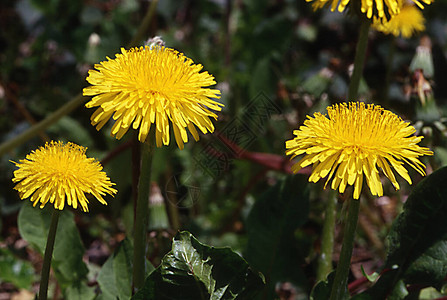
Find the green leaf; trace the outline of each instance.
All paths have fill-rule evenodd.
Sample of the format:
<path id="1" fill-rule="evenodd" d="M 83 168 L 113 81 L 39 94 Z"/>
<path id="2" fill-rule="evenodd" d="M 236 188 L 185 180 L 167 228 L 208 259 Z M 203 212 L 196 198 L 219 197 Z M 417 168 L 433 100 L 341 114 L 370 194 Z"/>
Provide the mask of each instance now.
<path id="1" fill-rule="evenodd" d="M 447 166 L 431 174 L 416 186 L 406 202 L 403 211 L 394 222 L 388 237 L 389 246 L 388 255 L 383 274 L 374 286 L 366 292 L 374 298 L 381 299 L 387 296 L 402 279 L 405 284 L 417 283 L 441 288 L 444 283 L 444 279 L 447 272 L 447 253 L 446 249 L 447 243 L 447 184 Z"/>
<path id="2" fill-rule="evenodd" d="M 250 99 L 253 99 L 259 94 L 260 90 L 269 96 L 274 94 L 275 88 L 274 82 L 276 82 L 272 71 L 271 63 L 271 59 L 270 54 L 258 61 L 254 69 L 249 87 L 249 93 Z"/>
<path id="3" fill-rule="evenodd" d="M 333 282 L 335 277 L 335 273 L 336 271 L 335 270 L 328 274 L 326 281 L 321 281 L 316 284 L 311 293 L 310 299 L 313 300 L 326 300 L 330 298 Z M 344 296 L 343 300 L 344 299 L 349 299 L 349 294 L 346 288 Z"/>
<path id="4" fill-rule="evenodd" d="M 290 282 L 304 289 L 308 289 L 302 284 L 308 281 L 302 267 L 308 251 L 303 249 L 303 244 L 298 243 L 295 233 L 296 229 L 307 221 L 309 209 L 309 191 L 306 177 L 301 175 L 287 176 L 271 188 L 256 201 L 248 217 L 246 225 L 248 237 L 248 243 L 244 256 L 252 267 L 262 272 L 267 277 L 267 285 L 263 293 L 263 299 L 273 299 L 276 282 Z"/>
<path id="5" fill-rule="evenodd" d="M 62 286 L 85 279 L 88 272 L 88 270 L 82 259 L 85 250 L 74 220 L 74 215 L 65 208 L 60 214 L 53 254 L 52 267 L 59 282 Z M 54 209 L 51 205 L 47 205 L 43 210 L 32 206 L 31 202 L 25 201 L 19 213 L 18 222 L 19 232 L 24 239 L 31 244 L 42 254 L 44 253 L 52 211 Z"/>
<path id="6" fill-rule="evenodd" d="M 301 88 L 305 91 L 317 97 L 320 97 L 323 92 L 327 91 L 328 87 L 332 80 L 331 76 L 328 75 L 330 74 L 325 74 L 325 73 L 321 71 L 313 75 L 308 78 L 302 83 Z"/>
<path id="7" fill-rule="evenodd" d="M 113 260 L 113 266 L 115 278 L 115 283 L 118 291 L 119 299 L 128 299 L 132 296 L 132 292 L 131 288 L 132 284 L 132 269 L 133 249 L 129 240 L 126 237 L 120 244 L 117 250 L 114 255 Z"/>
<path id="8" fill-rule="evenodd" d="M 179 299 L 180 294 L 183 300 L 211 299 L 215 300 L 222 299 L 250 299 L 263 285 L 262 275 L 255 273 L 241 257 L 228 248 L 214 248 L 202 244 L 188 232 L 179 232 L 173 240 L 172 250 L 164 257 L 160 266 L 146 279 L 144 287 L 132 298 L 133 300 L 144 299 L 155 299 L 159 300 L 168 299 Z"/>
<path id="9" fill-rule="evenodd" d="M 131 285 L 132 287 L 132 269 L 133 247 L 128 238 L 125 238 L 118 246 L 113 253 L 107 260 L 102 267 L 97 277 L 97 281 L 102 293 L 97 297 L 100 299 L 130 299 L 132 294 Z M 153 272 L 154 268 L 150 262 L 146 260 L 147 268 L 147 275 Z"/>
<path id="10" fill-rule="evenodd" d="M 130 242 L 127 238 L 120 242 L 119 246 L 115 249 L 114 254 L 109 257 L 101 269 L 98 275 L 97 280 L 102 292 L 104 299 L 130 299 L 132 295 L 132 265 L 133 249 Z"/>
<path id="11" fill-rule="evenodd" d="M 95 292 L 95 288 L 93 287 L 89 287 L 85 281 L 81 281 L 83 282 L 75 282 L 71 285 L 66 288 L 65 293 L 65 299 L 70 300 L 90 300 L 94 299 L 96 295 Z"/>
<path id="12" fill-rule="evenodd" d="M 102 294 L 98 295 L 102 298 L 107 299 L 116 299 L 118 296 L 118 291 L 115 282 L 115 274 L 113 270 L 113 256 L 110 256 L 104 264 L 101 269 L 98 275 L 97 280 L 99 286 L 101 290 Z"/>
<path id="13" fill-rule="evenodd" d="M 377 279 L 380 275 L 379 273 L 375 272 L 369 275 L 366 273 L 363 267 L 363 265 L 361 265 L 361 269 L 363 276 L 365 276 L 369 282 L 373 282 L 377 280 Z"/>
<path id="14" fill-rule="evenodd" d="M 0 248 L 0 282 L 8 282 L 12 283 L 16 287 L 22 289 L 30 289 L 35 276 L 34 273 L 34 268 L 30 262 L 21 260 L 15 257 L 13 253 L 9 250 Z"/>
<path id="15" fill-rule="evenodd" d="M 409 294 L 404 282 L 402 281 L 404 280 L 399 280 L 391 293 L 387 298 L 389 300 L 403 300 Z"/>

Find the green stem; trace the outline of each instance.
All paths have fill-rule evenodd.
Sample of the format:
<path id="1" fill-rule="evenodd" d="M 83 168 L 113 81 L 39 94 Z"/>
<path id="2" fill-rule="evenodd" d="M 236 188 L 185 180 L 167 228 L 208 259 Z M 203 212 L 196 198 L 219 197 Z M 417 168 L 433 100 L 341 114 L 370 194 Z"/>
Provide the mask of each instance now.
<path id="1" fill-rule="evenodd" d="M 137 32 L 130 43 L 128 44 L 128 48 L 138 46 L 143 39 L 147 39 L 147 31 L 152 21 L 154 15 L 156 11 L 158 0 L 152 0 L 150 6 L 147 11 L 145 16 Z"/>
<path id="2" fill-rule="evenodd" d="M 80 106 L 84 103 L 83 96 L 80 94 L 71 99 L 71 100 L 40 122 L 34 125 L 19 135 L 12 139 L 7 141 L 0 145 L 0 157 L 7 152 L 20 145 L 42 132 L 48 127 L 57 122 L 61 118 L 66 115 L 67 115 Z"/>
<path id="3" fill-rule="evenodd" d="M 392 35 L 389 47 L 388 55 L 386 65 L 385 85 L 384 90 L 384 97 L 383 104 L 388 107 L 389 97 L 389 93 L 391 81 L 391 77 L 393 69 L 393 62 L 396 50 L 396 38 Z"/>
<path id="4" fill-rule="evenodd" d="M 316 278 L 317 282 L 325 280 L 327 276 L 332 270 L 332 261 L 335 229 L 336 203 L 337 201 L 336 192 L 332 190 L 329 190 L 324 220 L 321 245 L 321 254 L 319 258 L 317 273 Z"/>
<path id="5" fill-rule="evenodd" d="M 339 261 L 337 267 L 334 281 L 332 287 L 330 299 L 335 300 L 344 299 L 347 288 L 347 283 L 351 258 L 354 242 L 355 231 L 357 226 L 360 204 L 359 200 L 352 199 L 349 204 L 349 210 L 346 219 L 346 224 Z M 354 68 L 349 87 L 348 98 L 349 101 L 356 101 L 361 77 L 362 77 L 368 39 L 368 35 L 370 24 L 370 20 L 363 18 L 361 24 L 354 62 Z"/>
<path id="6" fill-rule="evenodd" d="M 145 278 L 146 265 L 146 234 L 148 225 L 149 203 L 151 176 L 151 168 L 154 149 L 152 129 L 147 139 L 142 145 L 140 174 L 138 188 L 138 195 L 137 199 L 134 229 L 134 246 L 133 269 L 133 280 L 134 288 L 137 290 L 143 287 Z"/>
<path id="7" fill-rule="evenodd" d="M 370 20 L 364 18 L 361 22 L 359 37 L 356 49 L 356 52 L 354 62 L 354 68 L 349 87 L 348 94 L 348 101 L 356 101 L 358 94 L 359 87 L 361 78 L 362 78 L 364 64 L 366 56 L 366 51 L 368 40 L 368 35 L 370 24 Z"/>
<path id="8" fill-rule="evenodd" d="M 347 213 L 346 221 L 343 238 L 342 247 L 339 260 L 337 267 L 334 281 L 332 287 L 331 293 L 330 300 L 334 300 L 345 299 L 345 295 L 347 292 L 347 283 L 349 272 L 351 258 L 354 244 L 354 240 L 357 224 L 360 204 L 360 200 L 351 199 L 349 203 L 349 209 Z"/>
<path id="9" fill-rule="evenodd" d="M 54 247 L 55 240 L 60 211 L 56 209 L 54 209 L 52 214 L 50 226 L 44 255 L 43 267 L 42 268 L 41 279 L 39 293 L 39 300 L 46 300 L 47 298 L 48 287 L 52 255 Z"/>

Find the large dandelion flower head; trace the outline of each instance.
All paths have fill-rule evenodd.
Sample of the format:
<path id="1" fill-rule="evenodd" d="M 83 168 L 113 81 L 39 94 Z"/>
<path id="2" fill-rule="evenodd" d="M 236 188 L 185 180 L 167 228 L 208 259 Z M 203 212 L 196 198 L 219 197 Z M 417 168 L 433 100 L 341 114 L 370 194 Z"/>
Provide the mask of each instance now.
<path id="1" fill-rule="evenodd" d="M 296 173 L 300 169 L 309 165 L 314 165 L 309 181 L 316 182 L 320 179 L 327 177 L 326 186 L 332 179 L 331 188 L 343 193 L 348 185 L 354 186 L 353 198 L 358 199 L 361 192 L 364 177 L 373 195 L 380 196 L 384 194 L 379 174 L 379 167 L 395 188 L 400 189 L 393 170 L 411 184 L 411 179 L 405 167 L 404 162 L 421 174 L 425 175 L 424 166 L 419 160 L 419 156 L 434 154 L 427 148 L 416 145 L 421 141 L 422 137 L 413 136 L 415 128 L 390 111 L 384 110 L 381 106 L 356 102 L 336 104 L 328 108 L 328 116 L 318 113 L 307 119 L 299 129 L 293 132 L 296 137 L 286 142 L 286 155 L 292 155 L 291 159 L 300 155 L 304 155 L 301 160 L 292 166 L 292 171 Z"/>
<path id="2" fill-rule="evenodd" d="M 415 5 L 405 2 L 401 0 L 402 5 L 399 13 L 390 18 L 389 20 L 377 18 L 374 18 L 372 27 L 377 30 L 386 34 L 393 34 L 395 37 L 400 35 L 404 38 L 410 38 L 414 34 L 425 30 L 425 20 L 421 11 Z"/>
<path id="3" fill-rule="evenodd" d="M 22 200 L 31 197 L 30 199 L 35 207 L 39 202 L 42 209 L 48 201 L 53 204 L 56 209 L 62 210 L 66 203 L 70 206 L 77 210 L 79 204 L 83 212 L 88 212 L 88 200 L 84 193 L 92 194 L 101 204 L 108 205 L 102 196 L 109 194 L 114 195 L 117 191 L 111 187 L 114 185 L 102 170 L 102 166 L 93 158 L 87 158 L 86 153 L 86 148 L 72 143 L 63 144 L 62 142 L 55 142 L 53 141 L 27 155 L 26 158 L 17 162 L 13 162 L 18 168 L 14 173 L 14 178 L 11 180 L 16 184 L 14 188 L 19 192 L 19 195 Z"/>
<path id="4" fill-rule="evenodd" d="M 96 125 L 99 131 L 111 117 L 115 121 L 111 133 L 119 140 L 130 128 L 139 129 L 138 138 L 141 142 L 145 141 L 152 124 L 156 126 L 155 135 L 157 146 L 168 145 L 170 141 L 170 126 L 172 125 L 174 136 L 179 148 L 183 149 L 184 145 L 188 140 L 187 128 L 197 142 L 199 138 L 197 128 L 204 134 L 215 131 L 210 117 L 217 119 L 217 115 L 212 111 L 220 111 L 223 105 L 211 99 L 220 97 L 220 90 L 204 88 L 216 84 L 213 76 L 206 72 L 201 72 L 203 67 L 175 50 L 161 46 L 147 46 L 128 50 L 121 49 L 122 53 L 116 55 L 116 59 L 109 59 L 94 66 L 96 70 L 90 70 L 87 80 L 92 85 L 83 90 L 84 96 L 94 96 L 85 106 L 89 108 L 98 107 L 91 117 L 92 125 Z"/>
<path id="5" fill-rule="evenodd" d="M 400 13 L 401 7 L 399 3 L 403 0 L 306 0 L 306 2 L 313 2 L 313 6 L 314 10 L 329 6 L 332 12 L 336 10 L 336 8 L 339 12 L 343 12 L 347 6 L 359 4 L 359 8 L 361 13 L 365 14 L 367 18 L 371 19 L 373 16 L 377 18 L 387 18 L 391 17 Z M 430 4 L 435 0 L 409 0 L 418 6 L 423 9 L 424 5 L 421 3 Z"/>

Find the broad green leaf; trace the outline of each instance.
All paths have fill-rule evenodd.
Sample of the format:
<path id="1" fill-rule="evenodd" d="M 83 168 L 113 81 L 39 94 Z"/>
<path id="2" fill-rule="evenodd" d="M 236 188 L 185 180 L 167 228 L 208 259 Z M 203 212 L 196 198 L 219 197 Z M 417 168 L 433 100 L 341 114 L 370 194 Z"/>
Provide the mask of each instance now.
<path id="1" fill-rule="evenodd" d="M 33 282 L 35 276 L 34 272 L 34 268 L 30 262 L 21 260 L 15 257 L 11 251 L 7 249 L 0 248 L 0 282 L 8 282 L 12 283 L 16 287 L 22 289 L 30 289 Z"/>
<path id="2" fill-rule="evenodd" d="M 445 284 L 445 279 L 447 275 L 447 235 L 442 240 L 438 241 L 414 261 L 411 264 L 404 274 L 406 284 L 421 284 L 425 286 L 432 286 L 440 290 Z"/>
<path id="3" fill-rule="evenodd" d="M 82 259 L 85 250 L 78 231 L 75 224 L 73 213 L 66 209 L 59 213 L 60 214 L 53 254 L 52 267 L 59 282 L 63 286 L 70 283 L 85 279 L 88 272 L 88 270 Z M 32 207 L 31 201 L 25 201 L 19 213 L 18 222 L 19 232 L 24 239 L 31 244 L 42 254 L 44 253 L 49 227 L 52 212 L 54 208 L 49 204 L 43 209 L 36 207 Z"/>
<path id="4" fill-rule="evenodd" d="M 132 295 L 132 288 L 131 290 L 132 282 L 132 270 L 133 248 L 129 240 L 126 237 L 120 244 L 117 250 L 114 255 L 113 260 L 113 267 L 115 279 L 115 283 L 118 291 L 119 299 L 129 299 Z"/>
<path id="5" fill-rule="evenodd" d="M 102 267 L 97 277 L 97 281 L 102 293 L 97 297 L 104 299 L 116 299 L 118 296 L 118 291 L 115 282 L 115 274 L 113 268 L 113 254 L 107 260 Z"/>
<path id="6" fill-rule="evenodd" d="M 215 300 L 224 299 L 250 299 L 263 286 L 263 279 L 259 274 L 255 273 L 241 257 L 228 248 L 216 248 L 203 245 L 188 232 L 179 232 L 173 240 L 172 250 L 163 258 L 161 265 L 146 279 L 144 287 L 131 299 L 159 300 L 168 299 L 181 299 L 186 300 L 211 299 Z"/>
<path id="7" fill-rule="evenodd" d="M 133 248 L 131 242 L 127 238 L 120 242 L 120 243 L 113 253 L 107 260 L 102 267 L 97 277 L 97 281 L 101 290 L 101 294 L 97 297 L 100 299 L 130 299 L 132 294 L 131 285 L 132 287 L 132 268 Z M 147 276 L 155 269 L 149 261 L 146 261 L 147 267 Z"/>
<path id="8" fill-rule="evenodd" d="M 447 273 L 447 253 L 446 249 L 447 241 L 447 184 L 447 166 L 431 174 L 416 186 L 406 202 L 403 211 L 394 222 L 388 237 L 389 247 L 387 260 L 385 264 L 385 270 L 374 286 L 365 293 L 380 300 L 392 292 L 400 280 L 407 284 L 415 283 L 433 286 L 439 289 L 444 283 L 444 279 Z"/>
<path id="9" fill-rule="evenodd" d="M 132 294 L 131 285 L 132 287 L 132 265 L 133 249 L 130 242 L 126 237 L 119 245 L 111 256 L 105 262 L 98 275 L 97 280 L 102 292 L 102 296 L 105 299 L 130 299 Z"/>
<path id="10" fill-rule="evenodd" d="M 68 300 L 90 300 L 95 299 L 96 294 L 95 293 L 95 288 L 93 287 L 89 287 L 85 281 L 80 281 L 82 282 L 75 282 L 66 288 L 65 293 L 65 299 Z"/>
<path id="11" fill-rule="evenodd" d="M 262 299 L 273 299 L 276 282 L 290 282 L 306 290 L 308 288 L 301 285 L 307 281 L 302 266 L 307 253 L 294 235 L 297 228 L 307 221 L 309 208 L 309 191 L 307 187 L 307 180 L 303 175 L 287 176 L 271 188 L 256 201 L 248 217 L 246 225 L 248 237 L 248 243 L 244 256 L 252 267 L 262 272 L 267 277 L 267 285 L 262 294 Z"/>

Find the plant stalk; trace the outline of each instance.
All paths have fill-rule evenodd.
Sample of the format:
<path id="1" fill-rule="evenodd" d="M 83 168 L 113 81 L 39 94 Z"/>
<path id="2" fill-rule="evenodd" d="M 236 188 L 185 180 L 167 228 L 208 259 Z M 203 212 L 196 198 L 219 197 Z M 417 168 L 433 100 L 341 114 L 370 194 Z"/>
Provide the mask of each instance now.
<path id="1" fill-rule="evenodd" d="M 336 201 L 337 203 L 336 191 L 330 190 L 328 194 L 325 213 L 322 236 L 321 247 L 321 253 L 319 258 L 316 278 L 317 282 L 325 280 L 327 276 L 332 270 L 332 262 L 334 241 L 336 212 Z"/>
<path id="2" fill-rule="evenodd" d="M 385 83 L 384 92 L 384 96 L 383 104 L 387 106 L 389 101 L 389 94 L 391 82 L 392 73 L 393 69 L 393 62 L 396 50 L 396 38 L 392 35 L 391 39 L 389 43 L 389 47 L 386 65 Z"/>
<path id="3" fill-rule="evenodd" d="M 150 5 L 138 30 L 134 37 L 132 38 L 131 42 L 126 46 L 130 47 L 128 48 L 137 46 L 140 44 L 141 40 L 146 39 L 147 41 L 147 32 L 151 23 L 152 23 L 153 17 L 156 11 L 157 3 L 158 5 L 158 0 L 152 0 Z"/>
<path id="4" fill-rule="evenodd" d="M 66 115 L 67 115 L 80 106 L 84 103 L 82 94 L 79 94 L 73 98 L 57 110 L 48 116 L 43 120 L 37 123 L 25 131 L 14 138 L 5 142 L 0 145 L 0 157 L 7 152 L 24 143 L 28 140 L 41 133 L 47 128 L 58 121 L 61 118 Z"/>
<path id="5" fill-rule="evenodd" d="M 349 204 L 349 209 L 347 213 L 341 252 L 331 292 L 330 300 L 339 300 L 344 299 L 347 291 L 347 284 L 351 259 L 354 243 L 355 232 L 357 227 L 360 204 L 359 200 L 352 199 Z M 370 24 L 370 20 L 362 17 L 361 24 L 354 62 L 354 68 L 348 92 L 348 101 L 357 101 L 359 86 L 363 71 L 368 40 L 368 35 Z"/>
<path id="6" fill-rule="evenodd" d="M 46 300 L 47 298 L 49 280 L 51 263 L 55 240 L 60 211 L 56 209 L 54 209 L 52 214 L 50 226 L 44 255 L 44 259 L 42 269 L 40 286 L 39 291 L 39 300 Z"/>
<path id="7" fill-rule="evenodd" d="M 359 37 L 356 48 L 356 52 L 354 62 L 354 67 L 349 87 L 348 94 L 348 101 L 357 101 L 358 92 L 361 78 L 363 73 L 364 64 L 366 56 L 366 52 L 368 41 L 368 35 L 370 24 L 370 20 L 363 18 L 361 21 L 361 25 L 360 30 Z"/>
<path id="8" fill-rule="evenodd" d="M 352 253 L 353 250 L 355 233 L 357 225 L 360 203 L 360 201 L 355 199 L 351 199 L 349 203 L 349 208 L 347 214 L 341 251 L 339 261 L 337 267 L 334 281 L 332 287 L 331 293 L 330 300 L 338 300 L 345 299 L 345 295 L 347 292 L 347 283 L 349 272 Z"/>
<path id="9" fill-rule="evenodd" d="M 134 246 L 133 269 L 133 284 L 136 291 L 142 288 L 144 284 L 146 269 L 146 234 L 148 225 L 149 203 L 152 161 L 154 149 L 153 140 L 154 135 L 152 129 L 146 140 L 142 145 L 140 174 L 138 188 L 138 193 L 135 212 L 134 233 Z"/>

